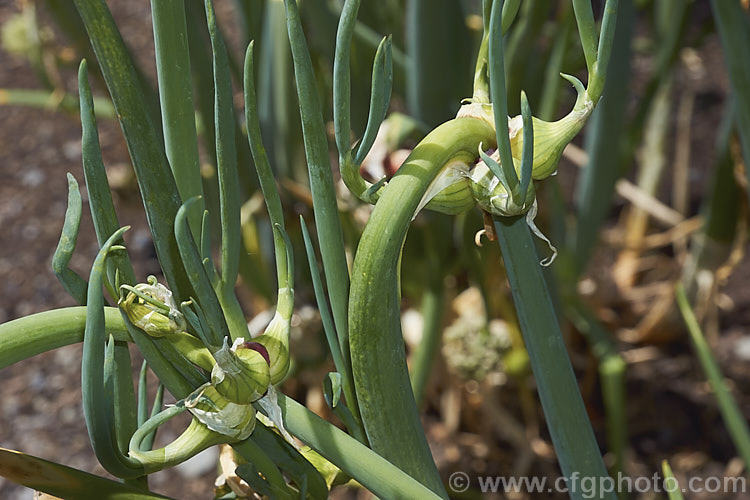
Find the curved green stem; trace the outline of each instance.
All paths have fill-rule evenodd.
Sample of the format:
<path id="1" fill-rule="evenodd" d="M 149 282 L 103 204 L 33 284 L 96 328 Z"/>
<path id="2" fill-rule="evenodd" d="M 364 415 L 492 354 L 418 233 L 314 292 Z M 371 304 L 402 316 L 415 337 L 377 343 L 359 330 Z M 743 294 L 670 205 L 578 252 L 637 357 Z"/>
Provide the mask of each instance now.
<path id="1" fill-rule="evenodd" d="M 225 443 L 231 439 L 217 432 L 210 430 L 196 418 L 192 419 L 186 430 L 181 433 L 176 439 L 162 448 L 151 450 L 145 446 L 148 437 L 167 421 L 187 409 L 181 402 L 174 406 L 160 412 L 149 419 L 134 433 L 130 442 L 129 457 L 141 463 L 147 473 L 157 472 L 184 462 L 211 446 Z"/>
<path id="2" fill-rule="evenodd" d="M 437 498 L 436 495 L 380 456 L 345 433 L 311 412 L 297 402 L 278 392 L 278 399 L 287 429 L 348 474 L 356 478 L 366 487 L 382 498 Z M 82 341 L 86 318 L 86 307 L 77 306 L 40 313 L 15 320 L 0 325 L 0 369 L 33 355 L 59 347 Z M 255 445 L 246 441 L 232 446 L 246 459 L 253 460 L 266 477 L 272 475 L 275 468 Z M 107 331 L 117 340 L 131 341 L 124 321 L 116 308 L 104 307 Z M 188 395 L 173 388 L 167 387 L 172 393 L 182 397 Z M 190 338 L 189 334 L 179 334 Z"/>
<path id="3" fill-rule="evenodd" d="M 175 416 L 180 414 L 188 409 L 182 404 L 178 404 L 157 413 L 153 415 L 140 425 L 138 429 L 133 434 L 129 442 L 129 449 L 132 451 L 150 451 L 150 447 L 144 446 L 144 441 L 163 424 Z"/>
<path id="4" fill-rule="evenodd" d="M 400 322 L 397 268 L 402 246 L 409 226 L 421 199 L 442 168 L 452 160 L 474 162 L 480 142 L 493 147 L 495 140 L 495 131 L 489 123 L 479 119 L 461 118 L 445 123 L 429 134 L 415 149 L 383 192 L 363 233 L 353 265 L 349 320 L 353 376 L 364 426 L 373 449 L 440 495 L 446 495 L 433 461 L 420 421 L 407 370 Z"/>

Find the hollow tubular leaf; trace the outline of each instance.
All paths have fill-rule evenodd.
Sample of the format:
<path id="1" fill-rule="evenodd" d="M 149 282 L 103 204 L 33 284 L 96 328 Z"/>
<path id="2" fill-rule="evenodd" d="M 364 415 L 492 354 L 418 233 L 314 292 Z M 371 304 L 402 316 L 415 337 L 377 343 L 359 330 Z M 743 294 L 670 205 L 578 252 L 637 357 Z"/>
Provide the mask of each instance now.
<path id="1" fill-rule="evenodd" d="M 354 165 L 361 165 L 374 143 L 379 129 L 387 113 L 392 90 L 393 82 L 392 37 L 387 35 L 381 42 L 377 50 L 373 67 L 371 96 L 369 113 L 366 127 L 354 158 Z"/>
<path id="2" fill-rule="evenodd" d="M 583 477 L 597 478 L 594 484 L 600 485 L 598 490 L 592 493 L 598 498 L 616 500 L 616 495 L 603 489 L 604 479 L 609 477 L 601 457 L 566 349 L 553 305 L 540 267 L 531 233 L 524 217 L 505 218 L 495 218 L 495 226 L 519 320 L 537 385 L 539 395 L 560 466 L 564 476 L 569 477 L 575 473 Z M 581 491 L 570 491 L 571 498 L 575 500 L 586 498 Z"/>
<path id="3" fill-rule="evenodd" d="M 259 118 L 257 108 L 257 101 L 254 82 L 254 41 L 251 41 L 246 51 L 244 69 L 244 82 L 245 114 L 249 145 L 252 153 L 261 188 L 272 225 L 284 228 L 284 217 L 280 198 L 265 148 L 263 144 Z M 288 285 L 285 271 L 287 267 L 286 263 L 287 255 L 284 249 L 285 243 L 282 235 L 274 231 L 274 244 L 277 272 L 278 288 L 286 288 Z"/>
<path id="4" fill-rule="evenodd" d="M 226 48 L 216 23 L 212 0 L 205 0 L 206 16 L 212 48 L 215 100 L 214 116 L 215 120 L 217 169 L 218 173 L 220 216 L 222 229 L 221 236 L 221 276 L 220 285 L 215 290 L 226 319 L 232 339 L 240 337 L 249 337 L 246 320 L 234 291 L 239 269 L 240 250 L 243 246 L 241 238 L 239 178 L 237 168 L 237 153 L 235 141 L 235 123 L 231 79 Z"/>
<path id="5" fill-rule="evenodd" d="M 336 38 L 336 49 L 334 58 L 333 79 L 334 124 L 336 144 L 339 152 L 339 158 L 341 169 L 351 160 L 351 97 L 350 64 L 351 47 L 360 0 L 346 0 L 340 15 Z M 357 171 L 357 176 L 364 185 L 364 183 Z"/>
<path id="6" fill-rule="evenodd" d="M 300 215 L 300 223 L 302 231 L 316 299 L 321 316 L 321 319 L 332 356 L 335 365 L 338 371 L 345 366 L 338 342 L 334 325 L 329 309 L 320 274 L 318 268 L 313 244 L 311 240 L 310 235 L 303 217 Z"/>
<path id="7" fill-rule="evenodd" d="M 349 276 L 341 226 L 331 170 L 324 124 L 317 93 L 317 89 L 310 57 L 295 0 L 284 0 L 287 16 L 287 24 L 295 70 L 295 77 L 300 106 L 300 111 L 316 225 L 332 310 L 342 354 L 346 363 L 350 364 L 347 312 L 349 292 Z"/>
<path id="8" fill-rule="evenodd" d="M 573 0 L 573 6 L 580 39 L 586 62 L 589 77 L 593 76 L 597 58 L 597 50 L 598 42 L 592 4 L 591 0 Z"/>
<path id="9" fill-rule="evenodd" d="M 329 308 L 319 271 L 315 255 L 315 251 L 304 218 L 300 215 L 300 222 L 316 300 L 321 317 L 326 338 L 336 369 L 342 379 L 343 391 L 349 406 L 355 409 L 352 413 L 356 425 L 352 427 L 347 426 L 351 432 L 359 435 L 358 439 L 363 442 L 367 441 L 362 433 L 360 416 L 356 412 L 356 397 L 354 386 L 350 373 L 346 370 L 347 366 L 343 358 L 338 341 L 336 332 Z"/>
<path id="10" fill-rule="evenodd" d="M 532 177 L 534 155 L 533 146 L 533 123 L 532 116 L 526 93 L 522 91 L 521 96 L 521 105 L 523 129 L 523 143 L 520 172 L 521 172 L 520 178 L 519 201 L 519 205 L 523 205 L 526 201 L 528 187 Z"/>
<path id="11" fill-rule="evenodd" d="M 597 58 L 594 70 L 590 75 L 587 91 L 594 104 L 598 102 L 602 95 L 606 78 L 608 64 L 611 56 L 617 21 L 617 16 L 619 0 L 607 0 L 604 8 L 604 12 L 597 51 Z"/>
<path id="12" fill-rule="evenodd" d="M 179 251 L 189 279 L 192 286 L 195 291 L 197 302 L 204 311 L 208 328 L 204 331 L 206 346 L 213 352 L 221 348 L 224 342 L 223 338 L 230 339 L 229 329 L 225 320 L 221 306 L 207 274 L 198 249 L 189 228 L 187 214 L 193 204 L 197 202 L 197 198 L 192 198 L 184 203 L 177 212 L 174 229 Z"/>
<path id="13" fill-rule="evenodd" d="M 158 139 L 159 133 L 150 115 L 136 74 L 124 43 L 104 0 L 75 0 L 75 5 L 84 23 L 104 76 L 118 116 L 135 170 L 155 247 L 163 273 L 178 301 L 191 295 L 190 284 L 181 263 L 173 228 L 175 215 L 180 206 L 180 199 L 176 184 L 163 149 Z"/>
<path id="14" fill-rule="evenodd" d="M 193 100 L 193 93 L 184 0 L 151 0 L 155 51 L 164 142 L 167 158 L 175 179 L 181 200 L 185 200 L 203 194 Z M 196 236 L 200 228 L 200 219 L 197 214 L 189 221 L 192 230 Z"/>
<path id="15" fill-rule="evenodd" d="M 223 288 L 231 293 L 235 284 L 238 272 L 239 253 L 241 248 L 240 231 L 239 186 L 237 171 L 237 158 L 234 140 L 234 118 L 231 79 L 229 71 L 226 48 L 216 25 L 216 17 L 211 0 L 205 0 L 206 15 L 212 47 L 215 96 L 215 105 L 214 109 L 216 136 L 216 149 L 222 231 L 221 237 L 222 277 Z"/>
<path id="16" fill-rule="evenodd" d="M 500 156 L 500 168 L 502 172 L 502 177 L 496 163 L 492 162 L 487 164 L 490 169 L 498 178 L 504 177 L 506 181 L 505 186 L 509 193 L 515 200 L 518 194 L 519 180 L 514 168 L 508 131 L 508 114 L 506 98 L 505 77 L 502 31 L 501 27 L 502 21 L 503 0 L 495 0 L 492 5 L 489 29 L 489 47 L 488 51 L 489 65 L 490 92 L 492 100 L 497 143 Z M 523 204 L 516 202 L 517 206 Z"/>
<path id="17" fill-rule="evenodd" d="M 78 82 L 80 101 L 80 111 L 82 131 L 82 160 L 91 213 L 98 242 L 100 246 L 120 227 L 115 210 L 101 153 L 94 109 L 94 103 L 87 75 L 87 63 L 84 59 L 79 65 Z M 119 270 L 121 278 L 125 283 L 135 284 L 135 276 L 126 253 L 115 255 L 110 256 L 107 273 L 107 277 L 110 288 L 117 290 L 114 280 L 115 269 Z"/>
<path id="18" fill-rule="evenodd" d="M 82 213 L 82 201 L 77 182 L 71 173 L 67 173 L 68 185 L 68 204 L 62 231 L 58 244 L 52 259 L 52 268 L 58 280 L 66 290 L 79 304 L 84 305 L 86 300 L 87 282 L 68 266 L 76 245 Z"/>
<path id="19" fill-rule="evenodd" d="M 127 453 L 127 446 L 129 438 L 138 427 L 137 416 L 137 403 L 132 375 L 131 359 L 127 342 L 115 340 L 110 334 L 108 343 L 112 345 L 113 359 L 112 385 L 113 389 L 114 417 L 114 430 L 119 450 L 123 454 Z"/>
<path id="20" fill-rule="evenodd" d="M 143 475 L 143 470 L 138 463 L 125 456 L 119 451 L 112 431 L 114 427 L 112 408 L 99 400 L 105 392 L 104 367 L 105 339 L 104 303 L 102 289 L 105 259 L 107 255 L 128 228 L 124 227 L 114 233 L 101 248 L 92 266 L 88 287 L 86 323 L 83 345 L 81 382 L 82 386 L 82 399 L 87 429 L 91 443 L 98 460 L 106 470 L 117 477 L 128 478 Z"/>

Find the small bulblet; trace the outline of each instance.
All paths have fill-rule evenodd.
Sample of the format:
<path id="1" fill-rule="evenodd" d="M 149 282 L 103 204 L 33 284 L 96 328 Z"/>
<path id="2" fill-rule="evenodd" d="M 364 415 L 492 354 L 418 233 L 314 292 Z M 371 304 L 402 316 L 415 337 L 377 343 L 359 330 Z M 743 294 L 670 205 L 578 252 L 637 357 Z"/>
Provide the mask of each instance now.
<path id="1" fill-rule="evenodd" d="M 259 343 L 255 342 L 246 342 L 240 337 L 231 348 L 227 344 L 214 354 L 215 364 L 212 370 L 211 377 L 212 383 L 218 392 L 232 402 L 238 404 L 249 404 L 257 400 L 265 394 L 271 381 L 270 358 L 267 348 Z"/>

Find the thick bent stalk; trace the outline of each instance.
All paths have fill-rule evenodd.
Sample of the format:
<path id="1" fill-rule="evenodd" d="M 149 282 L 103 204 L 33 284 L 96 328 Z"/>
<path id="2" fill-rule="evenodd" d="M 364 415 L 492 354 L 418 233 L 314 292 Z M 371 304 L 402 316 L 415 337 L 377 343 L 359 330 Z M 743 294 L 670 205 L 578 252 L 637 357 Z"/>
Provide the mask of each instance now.
<path id="1" fill-rule="evenodd" d="M 422 485 L 356 440 L 311 412 L 295 401 L 279 393 L 278 400 L 286 426 L 289 431 L 318 452 L 381 498 L 418 498 L 427 500 L 436 497 Z M 86 308 L 81 306 L 47 311 L 0 324 L 0 369 L 36 354 L 82 341 L 86 319 Z M 232 445 L 243 458 L 256 464 L 265 477 L 278 474 L 273 464 L 258 450 L 255 438 L 261 439 L 258 433 L 272 433 L 263 426 L 257 426 L 251 439 Z M 127 327 L 117 308 L 103 307 L 107 331 L 118 341 L 131 341 Z M 184 337 L 187 341 L 195 338 L 185 332 Z M 178 392 L 175 387 L 166 387 L 169 391 Z M 194 359 L 197 364 L 204 364 L 199 358 Z M 261 467 L 261 461 L 267 461 Z M 201 350 L 196 343 L 196 350 Z"/>
<path id="2" fill-rule="evenodd" d="M 440 495 L 446 495 L 430 453 L 410 384 L 400 323 L 400 303 L 398 263 L 406 233 L 424 194 L 445 165 L 455 162 L 471 163 L 475 160 L 480 142 L 486 147 L 495 146 L 495 130 L 488 122 L 472 118 L 459 118 L 443 124 L 427 136 L 415 149 L 384 190 L 363 233 L 353 265 L 349 307 L 349 323 L 352 366 L 356 391 L 363 422 L 370 444 L 375 451 Z"/>

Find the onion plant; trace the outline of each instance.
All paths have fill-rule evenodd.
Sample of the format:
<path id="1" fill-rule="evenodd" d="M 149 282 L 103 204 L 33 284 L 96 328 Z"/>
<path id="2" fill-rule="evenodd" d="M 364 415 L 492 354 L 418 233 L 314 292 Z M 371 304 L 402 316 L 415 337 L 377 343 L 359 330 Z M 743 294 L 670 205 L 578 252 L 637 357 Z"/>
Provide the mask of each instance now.
<path id="1" fill-rule="evenodd" d="M 530 365 L 563 476 L 579 475 L 602 487 L 608 475 L 566 349 L 554 301 L 542 270 L 557 257 L 556 243 L 573 270 L 561 292 L 564 311 L 587 337 L 598 360 L 606 396 L 610 445 L 622 467 L 624 442 L 623 363 L 608 333 L 572 290 L 590 254 L 614 188 L 616 169 L 605 170 L 604 158 L 617 165 L 616 138 L 624 107 L 634 10 L 633 3 L 605 0 L 599 29 L 589 0 L 574 0 L 560 9 L 561 24 L 546 67 L 539 116 L 534 116 L 520 73 L 544 11 L 537 1 L 483 0 L 474 70 L 457 47 L 471 45 L 465 23 L 451 23 L 461 12 L 457 2 L 441 1 L 456 17 L 420 0 L 408 3 L 406 55 L 388 35 L 373 44 L 373 30 L 359 23 L 360 0 L 344 0 L 336 26 L 331 76 L 315 79 L 321 65 L 304 30 L 297 0 L 241 3 L 247 43 L 242 65 L 229 55 L 211 0 L 200 11 L 180 0 L 152 0 L 160 120 L 104 0 L 75 0 L 75 4 L 128 148 L 164 280 L 135 275 L 128 255 L 127 228 L 120 225 L 108 185 L 96 125 L 107 113 L 95 109 L 86 59 L 79 64 L 78 93 L 85 183 L 99 251 L 86 277 L 68 267 L 81 229 L 82 201 L 78 180 L 68 174 L 68 207 L 53 265 L 54 274 L 79 305 L 29 316 L 0 325 L 0 368 L 63 345 L 82 342 L 82 404 L 92 449 L 103 467 L 122 482 L 109 481 L 33 457 L 0 451 L 0 471 L 12 479 L 57 496 L 86 498 L 94 490 L 150 499 L 148 475 L 183 462 L 211 445 L 228 444 L 247 463 L 236 471 L 258 493 L 270 498 L 326 498 L 334 485 L 352 479 L 382 498 L 449 498 L 420 421 L 419 404 L 439 334 L 442 269 L 423 299 L 430 333 L 409 374 L 400 318 L 402 252 L 411 223 L 423 209 L 458 216 L 478 208 L 498 241 Z M 291 371 L 290 330 L 300 272 L 295 270 L 295 251 L 304 248 L 334 370 L 321 380 L 326 400 L 345 430 L 323 419 L 284 393 L 282 384 Z M 592 211 L 580 217 L 573 245 L 544 236 L 534 220 L 545 199 L 536 195 L 556 172 L 564 149 L 579 133 L 606 92 L 589 150 L 591 163 L 577 201 Z M 425 132 L 393 177 L 367 178 L 362 167 L 388 121 L 394 87 L 404 87 L 413 129 Z M 242 199 L 255 190 L 255 175 L 269 215 L 277 289 L 252 278 L 262 267 L 243 248 Z M 302 150 L 313 210 L 314 234 L 303 219 L 286 218 L 276 178 L 290 173 Z M 330 99 L 340 178 L 354 199 L 374 206 L 355 247 L 347 236 L 348 215 L 341 213 L 326 127 Z M 277 304 L 273 319 L 259 336 L 252 337 L 236 289 L 241 278 Z M 357 39 L 372 50 L 368 106 L 352 101 L 353 61 Z M 154 436 L 160 426 L 179 414 L 190 414 L 190 425 L 172 442 L 154 450 Z M 566 46 L 577 30 L 586 77 L 561 74 Z M 444 87 L 437 87 L 433 46 L 440 41 L 454 71 Z M 723 39 L 746 41 L 727 7 L 715 1 Z M 562 82 L 569 82 L 577 97 L 563 118 L 552 121 Z M 215 180 L 201 178 L 199 136 L 216 168 Z M 131 374 L 131 342 L 146 360 L 136 387 Z M 233 75 L 244 91 L 244 121 L 234 114 Z M 146 398 L 146 366 L 156 375 L 161 386 L 154 402 Z M 748 75 L 732 51 L 732 85 L 739 87 Z M 570 498 L 615 498 L 614 492 L 570 490 Z M 258 18 L 266 26 L 257 55 L 253 37 Z M 292 80 L 298 106 L 284 90 L 292 81 L 272 82 L 270 75 Z M 745 147 L 748 113 L 739 113 L 737 121 Z M 175 396 L 176 405 L 163 407 L 163 390 Z M 447 102 L 466 82 L 469 95 Z M 298 108 L 301 136 L 291 129 Z M 429 266 L 441 266 L 437 253 L 428 255 Z M 747 428 L 735 423 L 732 428 L 746 440 Z M 446 30 L 430 30 L 425 16 Z M 393 68 L 407 69 L 404 84 Z M 37 475 L 12 473 L 36 467 Z M 424 238 L 425 245 L 442 245 L 433 238 Z M 302 246 L 291 237 L 301 233 Z M 737 422 L 734 410 L 725 418 Z"/>

